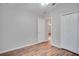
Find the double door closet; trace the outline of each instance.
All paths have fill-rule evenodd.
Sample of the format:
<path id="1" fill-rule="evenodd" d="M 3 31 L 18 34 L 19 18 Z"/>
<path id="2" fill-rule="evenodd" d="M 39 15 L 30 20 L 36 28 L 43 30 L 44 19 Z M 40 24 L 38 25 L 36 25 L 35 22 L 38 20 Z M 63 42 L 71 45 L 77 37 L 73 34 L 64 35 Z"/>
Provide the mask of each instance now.
<path id="1" fill-rule="evenodd" d="M 61 16 L 61 48 L 63 48 L 69 50 L 78 54 L 79 54 L 79 12 L 76 12 L 67 14 Z"/>

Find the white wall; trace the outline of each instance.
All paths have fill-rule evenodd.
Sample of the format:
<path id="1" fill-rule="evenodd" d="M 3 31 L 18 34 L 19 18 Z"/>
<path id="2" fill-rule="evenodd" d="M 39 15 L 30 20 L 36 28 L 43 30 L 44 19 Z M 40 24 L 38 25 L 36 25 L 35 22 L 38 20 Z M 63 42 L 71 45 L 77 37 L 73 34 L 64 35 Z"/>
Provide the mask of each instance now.
<path id="1" fill-rule="evenodd" d="M 16 7 L 8 4 L 8 6 L 4 4 L 0 4 L 0 51 L 4 51 L 10 49 L 11 49 L 22 46 L 34 43 L 38 42 L 37 41 L 37 28 L 36 30 L 37 26 L 37 15 L 34 14 L 24 10 L 25 9 L 19 9 L 19 7 L 15 8 Z"/>
<path id="2" fill-rule="evenodd" d="M 60 42 L 61 44 L 60 39 L 60 19 L 61 15 L 74 12 L 79 11 L 79 4 L 77 3 L 66 3 L 60 4 L 62 3 L 58 4 L 56 5 L 58 6 L 53 7 L 51 13 L 50 14 L 52 17 L 52 45 L 54 45 L 60 47 Z"/>

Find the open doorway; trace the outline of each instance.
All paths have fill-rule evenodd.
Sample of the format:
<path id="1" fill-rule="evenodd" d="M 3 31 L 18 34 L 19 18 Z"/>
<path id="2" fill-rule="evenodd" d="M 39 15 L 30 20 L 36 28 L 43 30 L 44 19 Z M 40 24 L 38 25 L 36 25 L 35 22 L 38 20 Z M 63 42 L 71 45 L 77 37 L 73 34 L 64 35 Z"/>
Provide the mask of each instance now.
<path id="1" fill-rule="evenodd" d="M 48 28 L 47 26 L 48 30 L 48 39 L 50 42 L 51 38 L 51 26 L 52 28 L 51 21 L 51 17 L 48 17 Z"/>
<path id="2" fill-rule="evenodd" d="M 38 30 L 38 40 L 39 44 L 41 42 L 49 41 L 47 42 L 51 43 L 51 26 L 52 28 L 51 21 L 51 17 L 47 17 L 45 18 L 38 18 L 38 28 L 37 26 Z"/>
<path id="3" fill-rule="evenodd" d="M 51 31 L 52 27 L 51 29 L 52 25 L 51 22 L 52 18 L 53 17 L 49 16 L 45 18 L 46 22 L 46 30 L 45 28 L 47 39 L 49 42 L 50 43 L 51 43 L 51 39 L 52 29 Z"/>

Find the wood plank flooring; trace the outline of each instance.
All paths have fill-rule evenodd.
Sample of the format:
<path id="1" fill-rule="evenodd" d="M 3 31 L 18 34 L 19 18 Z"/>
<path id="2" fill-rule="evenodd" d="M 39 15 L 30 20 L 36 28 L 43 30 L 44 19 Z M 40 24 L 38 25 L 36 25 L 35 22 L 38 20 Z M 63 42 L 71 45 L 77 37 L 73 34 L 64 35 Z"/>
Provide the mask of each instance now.
<path id="1" fill-rule="evenodd" d="M 77 54 L 75 54 L 66 50 L 62 49 L 52 46 L 51 45 L 49 42 L 42 42 L 44 43 L 40 43 L 32 46 L 19 49 L 12 51 L 1 54 L 0 55 L 1 56 L 77 56 Z"/>

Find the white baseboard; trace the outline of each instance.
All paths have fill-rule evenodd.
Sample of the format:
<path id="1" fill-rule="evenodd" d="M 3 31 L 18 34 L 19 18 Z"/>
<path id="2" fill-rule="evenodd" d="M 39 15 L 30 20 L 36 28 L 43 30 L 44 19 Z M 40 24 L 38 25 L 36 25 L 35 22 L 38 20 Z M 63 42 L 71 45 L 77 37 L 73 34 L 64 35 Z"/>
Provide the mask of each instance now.
<path id="1" fill-rule="evenodd" d="M 45 40 L 43 41 L 37 42 L 40 43 L 45 42 L 49 40 Z"/>
<path id="2" fill-rule="evenodd" d="M 62 48 L 58 45 L 54 44 L 51 45 L 59 48 Z"/>
<path id="3" fill-rule="evenodd" d="M 19 49 L 30 46 L 37 44 L 48 41 L 46 40 L 47 41 L 38 42 L 26 45 L 14 48 L 3 51 L 0 52 L 0 54 L 5 53 L 11 51 L 18 49 Z"/>

